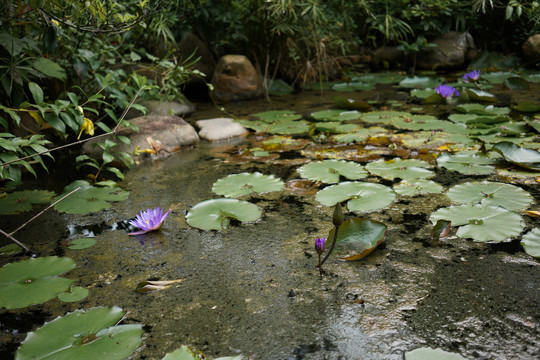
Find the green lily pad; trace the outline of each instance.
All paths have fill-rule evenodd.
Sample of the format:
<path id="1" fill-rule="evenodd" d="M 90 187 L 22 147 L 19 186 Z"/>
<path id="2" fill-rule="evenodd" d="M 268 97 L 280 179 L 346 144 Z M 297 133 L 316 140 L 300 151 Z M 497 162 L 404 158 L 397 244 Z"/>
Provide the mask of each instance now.
<path id="1" fill-rule="evenodd" d="M 456 110 L 463 113 L 480 115 L 501 116 L 510 114 L 511 109 L 507 107 L 496 107 L 492 105 L 484 106 L 486 105 L 474 103 L 469 104 L 463 104 L 456 106 Z"/>
<path id="2" fill-rule="evenodd" d="M 362 128 L 358 129 L 353 132 L 349 133 L 336 135 L 332 136 L 332 140 L 339 143 L 346 143 L 357 142 L 361 143 L 367 140 L 371 137 L 388 133 L 387 129 L 379 127 L 370 127 L 368 128 Z"/>
<path id="3" fill-rule="evenodd" d="M 361 82 L 351 82 L 347 83 L 338 83 L 332 86 L 332 90 L 339 92 L 345 92 L 364 91 L 368 91 L 373 89 L 374 88 L 374 84 Z"/>
<path id="4" fill-rule="evenodd" d="M 426 99 L 432 96 L 437 94 L 436 90 L 432 89 L 414 89 L 410 91 L 411 96 L 423 99 Z"/>
<path id="5" fill-rule="evenodd" d="M 515 110 L 522 112 L 531 113 L 540 112 L 540 104 L 530 101 L 523 101 L 511 107 Z"/>
<path id="6" fill-rule="evenodd" d="M 416 115 L 408 118 L 400 118 L 392 120 L 392 125 L 399 129 L 416 130 L 442 130 L 447 132 L 460 133 L 466 133 L 466 126 L 460 124 L 456 124 L 450 121 L 440 120 L 428 115 L 420 116 Z"/>
<path id="7" fill-rule="evenodd" d="M 320 181 L 324 183 L 338 183 L 341 176 L 351 180 L 354 180 L 366 177 L 369 174 L 365 171 L 363 166 L 354 162 L 342 160 L 325 160 L 318 162 L 312 162 L 300 167 L 297 171 L 303 178 L 311 180 Z"/>
<path id="8" fill-rule="evenodd" d="M 16 360 L 25 360 L 54 359 L 58 360 L 83 359 L 117 360 L 128 358 L 141 343 L 143 331 L 142 324 L 116 325 L 125 314 L 119 307 L 98 307 L 85 311 L 79 310 L 69 313 L 63 317 L 59 317 L 47 323 L 35 331 L 28 334 L 16 353 Z"/>
<path id="9" fill-rule="evenodd" d="M 397 111 L 372 111 L 374 112 L 363 113 L 361 119 L 362 121 L 370 123 L 382 123 L 380 124 L 390 123 L 396 119 L 401 118 L 407 118 L 413 116 L 409 112 Z"/>
<path id="10" fill-rule="evenodd" d="M 460 146 L 466 145 L 474 141 L 464 134 L 452 134 L 444 132 L 422 131 L 416 131 L 400 134 L 396 134 L 393 138 L 399 139 L 405 147 L 416 149 L 422 149 L 431 148 L 436 149 L 440 147 L 448 148 L 448 144 L 460 144 Z"/>
<path id="11" fill-rule="evenodd" d="M 64 188 L 63 193 L 54 199 L 57 200 L 78 187 L 81 188 L 54 206 L 57 211 L 72 214 L 84 214 L 93 212 L 97 212 L 112 206 L 110 201 L 122 201 L 127 199 L 130 193 L 118 187 L 97 187 L 91 186 L 88 182 L 81 180 L 77 180 Z"/>
<path id="12" fill-rule="evenodd" d="M 87 297 L 89 292 L 89 290 L 85 288 L 81 287 L 71 287 L 68 292 L 60 293 L 57 296 L 60 301 L 65 302 L 76 302 L 81 300 Z"/>
<path id="13" fill-rule="evenodd" d="M 248 202 L 235 199 L 210 199 L 197 204 L 187 213 L 186 220 L 189 225 L 204 230 L 218 230 L 227 229 L 232 218 L 242 222 L 253 222 L 259 219 L 262 215 L 262 210 L 254 204 Z"/>
<path id="14" fill-rule="evenodd" d="M 521 77 L 515 76 L 517 77 L 510 77 L 506 79 L 505 79 L 504 83 L 507 88 L 511 90 L 525 90 L 529 89 L 529 84 L 526 80 Z"/>
<path id="15" fill-rule="evenodd" d="M 407 76 L 399 73 L 369 73 L 367 74 L 353 77 L 353 81 L 357 81 L 366 83 L 381 84 L 397 84 Z"/>
<path id="16" fill-rule="evenodd" d="M 333 252 L 337 255 L 339 259 L 344 260 L 351 261 L 360 259 L 366 256 L 374 250 L 384 239 L 387 228 L 385 224 L 375 221 L 359 218 L 352 218 L 344 221 L 342 225 L 339 227 L 337 240 Z M 329 232 L 328 238 L 333 240 L 335 228 Z"/>
<path id="17" fill-rule="evenodd" d="M 298 134 L 307 133 L 309 129 L 309 124 L 305 121 L 292 121 L 286 120 L 288 121 L 283 121 L 271 124 L 267 127 L 266 131 L 271 134 Z"/>
<path id="18" fill-rule="evenodd" d="M 431 193 L 440 193 L 443 191 L 443 187 L 433 181 L 424 179 L 418 179 L 414 180 L 404 180 L 397 184 L 393 186 L 394 191 L 398 194 L 406 196 L 413 196 Z"/>
<path id="19" fill-rule="evenodd" d="M 444 79 L 440 78 L 429 77 L 419 76 L 415 76 L 413 77 L 408 77 L 399 82 L 399 86 L 406 88 L 423 88 L 421 89 L 430 88 L 434 88 L 441 83 L 445 81 Z"/>
<path id="20" fill-rule="evenodd" d="M 75 268 L 75 262 L 71 259 L 66 257 L 48 256 L 50 257 L 33 258 L 15 263 L 6 264 L 0 270 L 0 287 L 2 290 L 0 293 L 0 308 L 4 307 L 8 309 L 12 309 L 23 308 L 30 305 L 43 303 L 56 297 L 58 293 L 66 291 L 74 280 L 58 277 L 56 276 Z"/>
<path id="21" fill-rule="evenodd" d="M 329 110 L 324 110 L 313 112 L 310 116 L 311 119 L 315 121 L 343 121 L 356 120 L 360 118 L 362 114 L 356 110 L 345 111 L 342 109 L 327 109 Z"/>
<path id="22" fill-rule="evenodd" d="M 451 171 L 456 171 L 463 174 L 470 175 L 486 175 L 491 174 L 495 171 L 494 160 L 490 158 L 471 154 L 458 154 L 453 155 L 443 154 L 437 157 L 437 163 L 439 167 L 443 167 Z"/>
<path id="23" fill-rule="evenodd" d="M 240 124 L 241 125 L 245 128 L 251 129 L 258 133 L 262 132 L 266 132 L 270 124 L 266 122 L 262 121 L 246 120 L 239 119 L 241 120 L 235 120 L 235 122 Z"/>
<path id="24" fill-rule="evenodd" d="M 88 248 L 94 246 L 97 242 L 96 238 L 92 238 L 86 237 L 87 238 L 82 238 L 76 239 L 70 242 L 68 248 L 72 250 L 80 250 Z"/>
<path id="25" fill-rule="evenodd" d="M 236 197 L 253 193 L 264 193 L 268 192 L 279 191 L 283 189 L 284 185 L 283 181 L 280 180 L 271 175 L 264 175 L 258 172 L 253 173 L 249 173 L 233 174 L 218 180 L 213 184 L 212 191 L 217 194 L 228 197 Z"/>
<path id="26" fill-rule="evenodd" d="M 353 124 L 342 124 L 338 122 L 319 122 L 315 124 L 315 129 L 320 132 L 326 132 L 334 134 L 352 133 L 356 130 L 360 129 L 359 125 Z"/>
<path id="27" fill-rule="evenodd" d="M 460 226 L 456 235 L 462 238 L 471 238 L 475 241 L 482 242 L 486 242 L 490 241 L 497 242 L 502 242 L 508 239 L 519 235 L 525 226 L 524 220 L 519 214 L 510 211 L 501 207 L 489 206 L 477 204 L 471 205 L 452 206 L 447 208 L 442 208 L 431 214 L 430 219 L 433 223 L 441 219 L 451 221 L 453 226 Z"/>
<path id="28" fill-rule="evenodd" d="M 23 191 L 18 191 L 8 194 L 4 197 L 0 198 L 0 215 L 12 214 L 31 210 L 33 204 L 40 204 L 51 203 L 55 194 L 53 192 L 41 190 L 27 190 Z"/>
<path id="29" fill-rule="evenodd" d="M 465 360 L 467 359 L 459 354 L 448 352 L 438 348 L 437 349 L 427 348 L 419 348 L 405 353 L 405 360 Z"/>
<path id="30" fill-rule="evenodd" d="M 395 199 L 396 195 L 393 190 L 386 186 L 379 184 L 363 182 L 344 182 L 327 187 L 317 193 L 315 199 L 324 206 L 333 206 L 344 201 L 349 200 L 347 206 L 350 211 L 360 212 L 376 210 L 384 208 L 391 204 Z"/>
<path id="31" fill-rule="evenodd" d="M 431 178 L 436 174 L 425 168 L 429 166 L 425 161 L 413 159 L 409 159 L 403 160 L 399 158 L 396 158 L 391 160 L 383 160 L 383 159 L 368 163 L 365 168 L 372 174 L 391 180 L 398 178 L 403 180 Z"/>
<path id="32" fill-rule="evenodd" d="M 502 84 L 504 83 L 506 79 L 513 77 L 518 77 L 519 75 L 509 72 L 485 72 L 483 73 L 482 74 L 482 78 L 485 79 L 491 83 L 498 84 Z"/>
<path id="33" fill-rule="evenodd" d="M 528 208 L 532 204 L 533 200 L 530 194 L 518 186 L 503 183 L 483 181 L 484 182 L 472 182 L 456 185 L 448 190 L 447 195 L 452 201 L 462 204 L 467 204 L 480 203 L 483 205 L 500 206 L 508 210 L 519 210 Z"/>
<path id="34" fill-rule="evenodd" d="M 505 160 L 509 162 L 534 171 L 540 171 L 540 152 L 532 149 L 521 147 L 511 142 L 507 141 L 497 142 L 490 150 L 498 152 Z"/>
<path id="35" fill-rule="evenodd" d="M 536 258 L 540 258 L 540 228 L 534 228 L 522 237 L 521 243 L 526 253 Z"/>
<path id="36" fill-rule="evenodd" d="M 336 96 L 332 98 L 332 99 L 336 105 L 343 109 L 350 110 L 364 110 L 368 109 L 372 106 L 371 105 L 365 102 L 344 97 L 340 96 Z"/>
<path id="37" fill-rule="evenodd" d="M 301 119 L 302 115 L 289 110 L 273 110 L 271 111 L 262 112 L 252 115 L 258 118 L 265 122 L 270 123 L 278 122 L 283 121 L 289 121 Z"/>
<path id="38" fill-rule="evenodd" d="M 468 102 L 469 101 L 472 101 L 492 103 L 496 103 L 498 101 L 496 96 L 488 92 L 481 90 L 469 88 L 463 91 L 460 97 L 460 100 L 463 101 L 462 98 L 466 98 Z"/>
<path id="39" fill-rule="evenodd" d="M 11 244 L 4 246 L 0 247 L 0 255 L 10 255 L 15 254 L 22 251 L 23 250 L 19 245 L 15 244 Z"/>
<path id="40" fill-rule="evenodd" d="M 290 85 L 284 81 L 280 79 L 277 79 L 272 81 L 268 81 L 269 85 L 268 90 L 268 94 L 270 95 L 277 96 L 286 95 L 290 94 L 294 92 L 294 88 Z"/>

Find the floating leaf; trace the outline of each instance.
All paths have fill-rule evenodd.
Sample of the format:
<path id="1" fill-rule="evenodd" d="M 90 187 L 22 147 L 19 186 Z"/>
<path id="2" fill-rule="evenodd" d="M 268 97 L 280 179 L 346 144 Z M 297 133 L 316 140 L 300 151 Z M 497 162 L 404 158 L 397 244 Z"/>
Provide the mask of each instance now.
<path id="1" fill-rule="evenodd" d="M 290 94 L 294 92 L 294 88 L 284 81 L 280 79 L 275 79 L 277 80 L 269 81 L 270 85 L 268 89 L 269 96 L 270 95 L 278 96 L 282 95 L 286 95 Z"/>
<path id="2" fill-rule="evenodd" d="M 370 123 L 380 123 L 384 124 L 386 123 L 390 123 L 396 119 L 403 118 L 407 118 L 413 116 L 409 112 L 391 111 L 372 111 L 374 112 L 363 113 L 361 119 L 362 121 Z"/>
<path id="3" fill-rule="evenodd" d="M 348 201 L 347 206 L 350 211 L 355 211 L 359 212 L 376 210 L 387 207 L 394 201 L 396 196 L 393 190 L 386 186 L 374 183 L 360 182 L 344 182 L 330 186 L 322 190 L 317 193 L 315 199 L 322 204 L 326 206 L 333 206 L 339 202 Z"/>
<path id="4" fill-rule="evenodd" d="M 351 82 L 347 83 L 338 83 L 332 86 L 332 90 L 339 92 L 345 92 L 364 91 L 368 91 L 374 89 L 374 85 L 370 83 L 356 82 Z"/>
<path id="5" fill-rule="evenodd" d="M 443 154 L 436 158 L 439 167 L 443 167 L 451 171 L 456 171 L 468 175 L 487 175 L 492 173 L 495 171 L 495 167 L 493 166 L 494 160 L 490 158 L 471 154 L 457 154 L 453 155 Z"/>
<path id="6" fill-rule="evenodd" d="M 511 90 L 525 90 L 529 89 L 529 83 L 524 79 L 520 77 L 516 76 L 517 77 L 510 77 L 506 79 L 505 79 L 504 83 L 507 88 Z"/>
<path id="7" fill-rule="evenodd" d="M 2 290 L 0 293 L 0 308 L 4 307 L 10 309 L 22 308 L 34 304 L 40 304 L 56 297 L 58 293 L 66 291 L 74 280 L 58 277 L 56 276 L 75 268 L 75 262 L 71 259 L 66 257 L 48 256 L 50 257 L 33 258 L 15 263 L 6 264 L 0 270 L 0 287 Z"/>
<path id="8" fill-rule="evenodd" d="M 76 302 L 81 300 L 87 297 L 89 292 L 89 290 L 83 287 L 71 287 L 68 292 L 60 293 L 57 296 L 60 301 L 65 302 Z"/>
<path id="9" fill-rule="evenodd" d="M 491 83 L 500 84 L 504 84 L 505 80 L 511 77 L 518 77 L 519 75 L 509 72 L 485 72 L 482 74 L 482 78 L 485 79 Z"/>
<path id="10" fill-rule="evenodd" d="M 399 86 L 406 88 L 423 88 L 421 89 L 430 88 L 434 88 L 441 83 L 445 81 L 445 80 L 441 78 L 425 77 L 416 76 L 412 77 L 408 77 L 399 82 Z"/>
<path id="11" fill-rule="evenodd" d="M 411 96 L 423 99 L 426 99 L 434 95 L 438 95 L 437 94 L 436 90 L 432 89 L 414 89 L 410 91 Z"/>
<path id="12" fill-rule="evenodd" d="M 468 101 L 477 101 L 482 102 L 495 103 L 498 101 L 495 95 L 485 91 L 476 89 L 468 88 L 463 91 L 460 98 L 466 96 L 468 99 Z"/>
<path id="13" fill-rule="evenodd" d="M 521 243 L 526 253 L 536 258 L 540 258 L 540 228 L 534 228 L 522 237 Z"/>
<path id="14" fill-rule="evenodd" d="M 360 259 L 366 256 L 370 253 L 383 241 L 387 227 L 385 224 L 375 221 L 359 218 L 352 218 L 344 221 L 342 225 L 339 227 L 336 245 L 333 251 L 337 255 L 339 259 L 350 261 Z M 332 229 L 327 237 L 333 239 L 335 229 Z"/>
<path id="15" fill-rule="evenodd" d="M 528 208 L 532 204 L 533 200 L 529 193 L 519 187 L 512 185 L 503 183 L 483 181 L 484 182 L 472 182 L 456 185 L 448 190 L 447 195 L 452 201 L 462 204 L 467 204 L 480 203 L 483 205 L 500 206 L 508 210 L 519 210 Z"/>
<path id="16" fill-rule="evenodd" d="M 59 317 L 47 323 L 35 331 L 28 334 L 16 353 L 16 360 L 59 359 L 85 359 L 118 360 L 128 358 L 142 342 L 142 324 L 116 325 L 125 314 L 118 306 L 111 307 L 98 307 L 85 311 L 79 310 L 69 313 L 63 317 Z"/>
<path id="17" fill-rule="evenodd" d="M 345 134 L 341 134 L 332 136 L 332 139 L 337 142 L 341 143 L 360 142 L 364 142 L 370 138 L 376 136 L 386 134 L 388 133 L 388 130 L 380 127 L 370 127 L 368 128 L 361 128 L 350 133 Z"/>
<path id="18" fill-rule="evenodd" d="M 435 175 L 433 172 L 425 168 L 429 165 L 422 160 L 410 159 L 403 160 L 399 158 L 396 158 L 391 160 L 380 160 L 369 163 L 366 165 L 366 169 L 372 174 L 391 180 L 398 178 L 405 180 L 425 178 L 430 178 Z"/>
<path id="19" fill-rule="evenodd" d="M 82 180 L 78 180 L 64 188 L 64 192 L 55 199 L 58 199 L 67 194 L 78 187 L 82 187 L 80 189 L 57 204 L 54 207 L 57 211 L 72 214 L 82 214 L 99 211 L 108 208 L 112 206 L 109 201 L 122 201 L 127 199 L 130 193 L 118 187 L 96 187 L 92 186 L 87 182 Z"/>
<path id="20" fill-rule="evenodd" d="M 140 282 L 137 286 L 135 290 L 137 292 L 141 293 L 162 290 L 167 289 L 173 285 L 173 284 L 180 283 L 186 281 L 186 279 L 179 279 L 175 280 L 171 280 L 153 281 L 149 280 Z"/>
<path id="21" fill-rule="evenodd" d="M 94 246 L 97 242 L 96 238 L 92 238 L 86 237 L 87 238 L 82 238 L 76 239 L 70 242 L 68 248 L 72 250 L 80 250 L 88 248 Z"/>
<path id="22" fill-rule="evenodd" d="M 509 238 L 519 235 L 525 226 L 525 224 L 521 216 L 514 212 L 512 212 L 501 207 L 487 206 L 478 204 L 474 205 L 469 205 L 453 206 L 446 208 L 442 208 L 431 214 L 430 219 L 433 223 L 440 219 L 451 221 L 453 226 L 460 226 L 456 235 L 462 238 L 471 238 L 476 241 L 483 242 L 493 241 L 496 242 L 502 242 Z"/>
<path id="23" fill-rule="evenodd" d="M 212 191 L 217 194 L 228 197 L 236 197 L 253 193 L 263 193 L 275 191 L 280 191 L 283 189 L 284 185 L 283 181 L 274 177 L 273 175 L 264 175 L 258 172 L 253 173 L 249 173 L 233 174 L 218 180 L 213 184 Z"/>
<path id="24" fill-rule="evenodd" d="M 41 204 L 50 203 L 55 195 L 53 192 L 41 190 L 27 190 L 23 191 L 17 191 L 0 198 L 0 214 L 4 215 L 9 214 L 15 214 L 13 213 L 28 211 L 32 209 L 32 204 Z"/>
<path id="25" fill-rule="evenodd" d="M 393 186 L 395 192 L 401 195 L 408 196 L 412 196 L 431 193 L 440 193 L 444 190 L 442 186 L 430 180 L 420 179 L 415 180 L 403 180 L 399 183 Z"/>
<path id="26" fill-rule="evenodd" d="M 467 359 L 463 357 L 460 354 L 448 352 L 438 348 L 437 349 L 427 348 L 419 348 L 414 350 L 406 352 L 405 355 L 405 360 L 463 360 Z"/>
<path id="27" fill-rule="evenodd" d="M 531 113 L 540 112 L 540 104 L 530 101 L 522 101 L 511 108 L 517 111 Z"/>
<path id="28" fill-rule="evenodd" d="M 15 244 L 9 244 L 0 248 L 0 255 L 10 255 L 15 254 L 22 251 L 22 249 L 19 245 Z"/>
<path id="29" fill-rule="evenodd" d="M 325 160 L 318 162 L 312 162 L 300 167 L 297 171 L 303 178 L 311 180 L 320 181 L 326 183 L 338 183 L 341 176 L 351 180 L 354 180 L 366 177 L 369 174 L 365 171 L 363 166 L 354 162 L 342 160 Z"/>
<path id="30" fill-rule="evenodd" d="M 349 110 L 364 110 L 368 109 L 372 106 L 371 105 L 365 102 L 340 96 L 336 96 L 331 99 L 333 100 L 335 104 L 344 109 Z"/>
<path id="31" fill-rule="evenodd" d="M 275 134 L 298 134 L 307 133 L 309 129 L 309 124 L 305 121 L 281 121 L 281 122 L 270 124 L 266 130 L 268 133 Z"/>
<path id="32" fill-rule="evenodd" d="M 273 111 L 268 111 L 254 114 L 253 116 L 258 118 L 268 123 L 297 120 L 302 118 L 302 115 L 301 115 L 289 110 L 271 110 Z"/>
<path id="33" fill-rule="evenodd" d="M 448 236 L 450 233 L 451 225 L 451 221 L 443 220 L 444 219 L 439 219 L 436 223 L 432 230 L 431 237 L 432 240 L 436 239 L 437 240 L 441 240 Z"/>
<path id="34" fill-rule="evenodd" d="M 469 114 L 484 115 L 501 116 L 509 114 L 511 109 L 507 107 L 496 107 L 492 105 L 485 106 L 484 104 L 470 103 L 468 104 L 462 104 L 458 105 L 455 109 L 460 112 Z"/>
<path id="35" fill-rule="evenodd" d="M 259 219 L 262 214 L 262 210 L 254 204 L 248 202 L 235 199 L 210 199 L 197 204 L 187 213 L 186 220 L 189 225 L 204 230 L 218 230 L 227 229 L 231 218 L 244 222 L 253 222 Z"/>
<path id="36" fill-rule="evenodd" d="M 509 162 L 523 167 L 531 170 L 540 171 L 540 153 L 537 151 L 532 149 L 521 147 L 511 142 L 507 141 L 497 142 L 490 150 L 498 152 L 505 160 Z"/>

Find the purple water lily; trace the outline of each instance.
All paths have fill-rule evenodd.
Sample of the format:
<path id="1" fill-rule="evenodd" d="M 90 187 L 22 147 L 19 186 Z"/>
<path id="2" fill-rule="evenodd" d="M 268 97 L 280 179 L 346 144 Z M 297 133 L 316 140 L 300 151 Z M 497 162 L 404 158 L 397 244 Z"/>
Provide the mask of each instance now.
<path id="1" fill-rule="evenodd" d="M 480 75 L 480 71 L 478 70 L 474 70 L 464 75 L 463 76 L 463 80 L 466 84 L 467 83 L 470 81 L 476 82 L 479 79 Z"/>
<path id="2" fill-rule="evenodd" d="M 315 242 L 315 248 L 318 254 L 320 255 L 323 253 L 325 245 L 326 239 L 324 238 L 317 238 Z"/>
<path id="3" fill-rule="evenodd" d="M 453 87 L 445 84 L 441 84 L 435 88 L 436 92 L 442 97 L 446 99 L 450 98 L 454 95 L 459 97 L 460 93 Z"/>
<path id="4" fill-rule="evenodd" d="M 141 230 L 127 234 L 130 235 L 138 235 L 142 234 L 159 229 L 162 225 L 164 221 L 170 213 L 171 209 L 169 209 L 164 215 L 163 211 L 165 211 L 159 207 L 152 209 L 148 209 L 142 212 L 136 216 L 135 220 L 131 220 L 129 223 L 134 226 L 140 228 Z"/>

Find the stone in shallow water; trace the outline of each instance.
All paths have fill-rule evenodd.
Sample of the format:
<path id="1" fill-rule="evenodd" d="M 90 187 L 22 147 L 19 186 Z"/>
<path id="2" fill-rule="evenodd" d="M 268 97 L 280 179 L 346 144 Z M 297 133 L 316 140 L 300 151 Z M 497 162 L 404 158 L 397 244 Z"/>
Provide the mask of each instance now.
<path id="1" fill-rule="evenodd" d="M 230 118 L 217 118 L 213 119 L 202 120 L 196 121 L 196 125 L 200 128 L 199 134 L 200 138 L 207 140 L 212 141 L 222 140 L 235 137 L 248 135 L 248 130 L 243 127 Z"/>

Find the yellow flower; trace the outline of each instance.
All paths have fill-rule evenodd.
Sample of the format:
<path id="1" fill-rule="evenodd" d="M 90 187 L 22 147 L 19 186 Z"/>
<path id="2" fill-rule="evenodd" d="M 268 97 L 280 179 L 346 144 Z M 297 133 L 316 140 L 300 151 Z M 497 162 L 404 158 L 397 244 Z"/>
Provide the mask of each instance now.
<path id="1" fill-rule="evenodd" d="M 77 139 L 79 139 L 83 131 L 87 134 L 91 136 L 95 135 L 94 134 L 94 126 L 93 122 L 89 119 L 88 118 L 84 118 L 83 125 L 82 125 L 78 136 Z"/>

